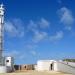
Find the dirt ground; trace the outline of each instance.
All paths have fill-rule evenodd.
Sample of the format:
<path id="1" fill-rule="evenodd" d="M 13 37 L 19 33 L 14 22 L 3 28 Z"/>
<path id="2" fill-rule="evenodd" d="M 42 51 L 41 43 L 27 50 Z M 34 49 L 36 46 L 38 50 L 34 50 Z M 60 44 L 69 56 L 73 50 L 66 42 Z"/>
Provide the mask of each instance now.
<path id="1" fill-rule="evenodd" d="M 18 72 L 8 73 L 4 73 L 0 74 L 1 75 L 72 75 L 72 74 L 60 73 L 60 72 L 48 71 L 50 72 L 46 71 L 42 72 L 34 71 L 20 71 L 22 72 Z"/>

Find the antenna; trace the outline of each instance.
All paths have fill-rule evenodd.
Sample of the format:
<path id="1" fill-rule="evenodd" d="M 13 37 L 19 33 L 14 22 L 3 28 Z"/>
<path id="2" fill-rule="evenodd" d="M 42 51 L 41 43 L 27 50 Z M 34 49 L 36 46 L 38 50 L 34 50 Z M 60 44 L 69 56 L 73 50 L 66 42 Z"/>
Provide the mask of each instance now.
<path id="1" fill-rule="evenodd" d="M 4 64 L 3 63 L 3 58 L 2 54 L 3 50 L 3 30 L 4 18 L 4 8 L 2 3 L 0 6 L 0 65 Z"/>

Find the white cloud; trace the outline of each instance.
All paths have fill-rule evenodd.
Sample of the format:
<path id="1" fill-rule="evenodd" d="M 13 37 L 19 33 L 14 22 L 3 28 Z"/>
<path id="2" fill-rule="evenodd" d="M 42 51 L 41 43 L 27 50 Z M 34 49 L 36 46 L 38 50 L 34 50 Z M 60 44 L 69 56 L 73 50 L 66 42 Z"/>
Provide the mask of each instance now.
<path id="1" fill-rule="evenodd" d="M 49 28 L 50 24 L 51 23 L 46 20 L 47 19 L 42 18 L 41 19 L 36 21 L 30 20 L 27 28 L 28 28 L 28 32 L 30 32 L 31 31 L 33 36 L 32 41 L 34 41 L 36 43 L 46 39 L 47 35 L 48 37 L 47 32 L 43 31 L 40 30 L 41 27 L 41 29 L 45 28 L 45 29 Z"/>
<path id="2" fill-rule="evenodd" d="M 50 22 L 43 18 L 41 18 L 39 22 L 38 22 L 41 28 L 49 28 L 50 24 Z"/>
<path id="3" fill-rule="evenodd" d="M 35 50 L 33 50 L 29 52 L 34 56 L 38 55 L 37 54 Z"/>
<path id="4" fill-rule="evenodd" d="M 39 29 L 40 26 L 41 29 L 46 28 L 44 29 L 49 28 L 50 24 L 51 23 L 44 18 L 40 18 L 42 19 L 36 21 L 30 20 L 28 26 L 28 30 L 30 30 L 34 32 L 35 30 Z"/>
<path id="5" fill-rule="evenodd" d="M 15 50 L 7 52 L 4 52 L 4 56 L 11 56 L 16 58 L 19 54 L 19 52 Z"/>
<path id="6" fill-rule="evenodd" d="M 28 31 L 33 31 L 34 32 L 37 28 L 37 24 L 32 20 L 30 20 L 27 28 L 28 28 Z"/>
<path id="7" fill-rule="evenodd" d="M 41 41 L 46 39 L 48 35 L 46 34 L 48 33 L 44 32 L 35 31 L 35 33 L 33 37 L 33 41 L 36 43 L 40 42 Z"/>
<path id="8" fill-rule="evenodd" d="M 4 30 L 12 34 L 13 35 L 17 34 L 17 30 L 15 26 L 10 22 L 8 21 L 9 22 L 5 22 L 4 28 L 6 29 Z"/>
<path id="9" fill-rule="evenodd" d="M 24 54 L 20 54 L 18 58 L 18 59 L 23 60 L 25 60 L 27 56 Z"/>
<path id="10" fill-rule="evenodd" d="M 62 31 L 58 31 L 60 32 L 56 32 L 56 34 L 52 36 L 51 35 L 49 39 L 51 40 L 49 41 L 54 41 L 52 42 L 58 41 L 62 39 L 64 34 Z"/>
<path id="11" fill-rule="evenodd" d="M 34 49 L 38 47 L 38 45 L 31 43 L 29 44 L 28 45 L 27 43 L 26 48 L 32 50 L 30 49 Z"/>
<path id="12" fill-rule="evenodd" d="M 21 51 L 22 52 L 15 50 L 11 50 L 13 51 L 4 52 L 3 56 L 4 55 L 5 56 L 9 56 L 14 57 L 15 61 L 17 59 L 25 59 L 26 58 L 26 54 L 25 53 Z"/>
<path id="13" fill-rule="evenodd" d="M 28 25 L 28 27 L 27 27 L 29 32 L 32 32 L 33 35 L 32 40 L 33 42 L 37 43 L 45 39 L 46 39 L 47 35 L 47 32 L 43 31 L 41 31 L 39 27 L 44 28 L 48 28 L 50 24 L 46 19 L 42 18 L 41 19 L 40 21 L 35 21 L 35 22 L 32 20 L 31 19 Z"/>
<path id="14" fill-rule="evenodd" d="M 12 36 L 14 36 L 23 37 L 24 35 L 24 28 L 22 24 L 23 24 L 20 19 L 14 19 L 11 21 L 6 21 L 4 25 L 4 28 L 7 33 Z"/>
<path id="15" fill-rule="evenodd" d="M 71 29 L 74 22 L 74 18 L 72 12 L 72 11 L 65 7 L 62 7 L 58 12 L 58 13 L 60 17 L 60 22 L 64 24 L 66 29 L 70 30 Z"/>

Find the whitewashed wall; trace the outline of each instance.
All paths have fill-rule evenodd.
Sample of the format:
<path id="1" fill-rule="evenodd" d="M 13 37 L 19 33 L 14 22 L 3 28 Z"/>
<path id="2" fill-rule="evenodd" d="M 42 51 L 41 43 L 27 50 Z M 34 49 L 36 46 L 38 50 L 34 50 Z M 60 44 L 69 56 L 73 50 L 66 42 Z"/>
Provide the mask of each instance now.
<path id="1" fill-rule="evenodd" d="M 5 66 L 0 66 L 0 73 L 7 73 L 7 67 Z"/>
<path id="2" fill-rule="evenodd" d="M 34 65 L 34 69 L 37 70 L 38 70 L 37 65 Z"/>
<path id="3" fill-rule="evenodd" d="M 43 71 L 45 70 L 49 71 L 50 69 L 50 64 L 54 61 L 48 60 L 41 60 L 37 62 L 37 70 L 39 71 Z"/>
<path id="4" fill-rule="evenodd" d="M 7 66 L 11 66 L 11 68 L 14 64 L 14 62 L 13 57 L 5 57 L 5 65 Z M 8 61 L 8 62 L 7 63 L 7 61 Z"/>
<path id="5" fill-rule="evenodd" d="M 55 62 L 54 65 L 54 70 L 57 71 L 68 73 L 70 73 L 75 74 L 75 68 L 67 64 L 65 64 L 61 62 Z"/>
<path id="6" fill-rule="evenodd" d="M 73 62 L 68 62 L 68 65 L 70 65 L 74 67 L 75 67 L 75 63 Z"/>
<path id="7" fill-rule="evenodd" d="M 14 61 L 13 57 L 5 57 L 5 66 L 7 66 L 8 71 L 14 71 Z"/>
<path id="8" fill-rule="evenodd" d="M 7 66 L 0 66 L 0 73 L 8 73 L 12 71 L 12 68 Z"/>
<path id="9" fill-rule="evenodd" d="M 73 63 L 68 63 L 61 61 L 63 62 L 57 61 L 45 60 L 44 61 L 42 60 L 37 62 L 37 67 L 36 67 L 38 71 L 50 71 L 50 64 L 54 63 L 52 64 L 54 65 L 53 68 L 54 66 L 54 71 L 57 71 L 62 72 L 75 74 L 75 64 Z"/>

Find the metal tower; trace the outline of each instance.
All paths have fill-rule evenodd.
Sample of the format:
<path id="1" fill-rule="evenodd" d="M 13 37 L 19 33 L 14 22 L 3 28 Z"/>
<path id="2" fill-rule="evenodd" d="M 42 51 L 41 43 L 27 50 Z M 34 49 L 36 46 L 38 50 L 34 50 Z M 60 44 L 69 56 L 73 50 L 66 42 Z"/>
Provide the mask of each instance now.
<path id="1" fill-rule="evenodd" d="M 0 65 L 4 64 L 3 63 L 3 58 L 2 54 L 3 48 L 3 30 L 4 18 L 4 11 L 3 4 L 1 4 L 0 7 Z"/>

